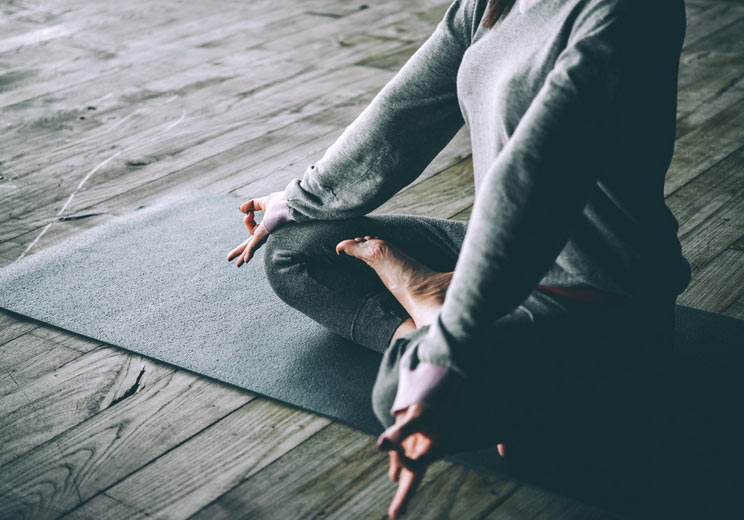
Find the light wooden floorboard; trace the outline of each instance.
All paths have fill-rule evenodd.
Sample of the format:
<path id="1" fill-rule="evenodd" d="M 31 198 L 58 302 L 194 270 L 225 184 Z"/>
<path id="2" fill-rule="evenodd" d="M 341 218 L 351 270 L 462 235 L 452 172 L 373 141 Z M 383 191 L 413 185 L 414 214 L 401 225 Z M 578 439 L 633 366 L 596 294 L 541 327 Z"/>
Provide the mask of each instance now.
<path id="1" fill-rule="evenodd" d="M 42 0 L 3 3 L 0 11 L 0 267 L 149 202 L 176 188 L 192 187 L 244 198 L 279 189 L 317 159 L 430 33 L 448 5 L 448 0 L 381 1 L 367 4 L 327 0 L 306 1 L 151 2 L 136 0 L 123 4 Z M 0 518 L 92 518 L 381 518 L 395 488 L 386 478 L 386 462 L 370 436 L 303 411 L 0 310 Z M 693 265 L 693 280 L 679 303 L 744 319 L 744 32 L 744 3 L 719 0 L 687 0 L 688 29 L 680 69 L 677 144 L 665 187 L 668 204 L 679 220 L 683 249 Z M 411 506 L 410 518 L 598 519 L 610 516 L 564 498 L 440 461 L 433 466 Z M 417 180 L 378 210 L 468 219 L 473 195 L 469 137 L 463 130 Z"/>

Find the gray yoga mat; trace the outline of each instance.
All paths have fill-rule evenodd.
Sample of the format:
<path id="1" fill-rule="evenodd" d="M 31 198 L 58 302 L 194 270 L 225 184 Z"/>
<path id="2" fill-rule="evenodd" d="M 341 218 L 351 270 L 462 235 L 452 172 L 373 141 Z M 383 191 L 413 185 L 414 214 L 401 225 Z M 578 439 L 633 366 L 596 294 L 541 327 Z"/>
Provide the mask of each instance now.
<path id="1" fill-rule="evenodd" d="M 239 269 L 226 261 L 227 252 L 246 238 L 236 199 L 194 191 L 182 191 L 53 246 L 0 270 L 0 307 L 108 343 L 337 419 L 371 434 L 382 431 L 371 409 L 370 395 L 381 356 L 338 337 L 277 299 L 264 277 L 262 249 L 250 263 Z M 696 445 L 720 445 L 720 431 L 733 431 L 728 421 L 708 430 L 708 425 L 740 406 L 742 371 L 744 364 L 744 321 L 677 306 L 677 379 L 682 400 L 695 405 L 687 414 L 685 431 L 698 430 L 693 436 Z M 618 504 L 604 497 L 583 495 L 587 475 L 576 475 L 577 486 L 561 485 L 566 478 L 543 477 L 539 469 L 527 475 L 513 472 L 519 479 L 572 494 L 594 504 L 617 510 Z M 481 469 L 510 474 L 493 450 L 460 455 L 454 459 Z M 713 458 L 704 453 L 697 458 L 707 462 Z M 717 470 L 703 468 L 707 474 Z"/>
<path id="2" fill-rule="evenodd" d="M 262 248 L 250 263 L 238 269 L 226 260 L 227 253 L 247 238 L 238 199 L 195 191 L 183 191 L 76 236 L 55 247 L 48 248 L 0 270 L 0 306 L 8 310 L 208 376 L 337 419 L 373 434 L 381 429 L 371 409 L 370 395 L 381 356 L 339 337 L 283 303 L 273 293 L 264 275 Z"/>

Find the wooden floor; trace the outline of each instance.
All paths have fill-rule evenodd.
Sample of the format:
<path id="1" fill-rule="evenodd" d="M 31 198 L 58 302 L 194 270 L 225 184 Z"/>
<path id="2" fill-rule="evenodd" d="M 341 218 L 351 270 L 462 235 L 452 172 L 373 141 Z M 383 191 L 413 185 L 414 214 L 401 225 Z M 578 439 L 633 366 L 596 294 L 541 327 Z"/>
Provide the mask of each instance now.
<path id="1" fill-rule="evenodd" d="M 0 1 L 0 262 L 3 266 L 157 198 L 175 188 L 194 187 L 243 199 L 281 188 L 321 154 L 424 39 L 444 13 L 449 0 L 308 1 L 266 0 L 93 2 L 77 0 Z M 258 518 L 382 518 L 395 487 L 386 479 L 386 458 L 374 450 L 373 438 L 322 418 L 127 352 L 0 311 L 0 518 Z M 667 178 L 667 202 L 679 219 L 684 251 L 694 270 L 693 282 L 679 300 L 683 304 L 744 319 L 744 3 L 718 0 L 687 0 L 688 32 L 681 67 L 676 155 Z M 410 518 L 570 519 L 609 518 L 578 503 L 440 461 L 432 469 L 412 505 Z M 418 181 L 380 209 L 466 219 L 473 199 L 468 136 L 461 132 Z"/>

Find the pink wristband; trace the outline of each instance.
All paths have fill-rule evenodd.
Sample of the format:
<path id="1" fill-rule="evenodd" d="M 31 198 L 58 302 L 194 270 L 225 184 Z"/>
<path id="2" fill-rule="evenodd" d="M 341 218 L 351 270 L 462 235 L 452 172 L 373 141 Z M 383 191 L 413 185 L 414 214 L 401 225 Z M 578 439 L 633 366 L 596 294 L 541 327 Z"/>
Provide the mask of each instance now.
<path id="1" fill-rule="evenodd" d="M 286 198 L 283 198 L 273 203 L 271 214 L 267 217 L 265 213 L 262 222 L 267 232 L 270 233 L 280 226 L 292 220 L 290 214 L 288 203 Z"/>

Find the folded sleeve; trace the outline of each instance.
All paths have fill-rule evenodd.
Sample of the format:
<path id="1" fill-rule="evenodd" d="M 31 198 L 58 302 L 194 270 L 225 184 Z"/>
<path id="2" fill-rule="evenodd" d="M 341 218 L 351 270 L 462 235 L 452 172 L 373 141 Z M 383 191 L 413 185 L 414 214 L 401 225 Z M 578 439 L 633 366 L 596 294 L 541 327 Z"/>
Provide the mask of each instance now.
<path id="1" fill-rule="evenodd" d="M 608 149 L 622 64 L 625 58 L 620 56 L 627 15 L 620 9 L 588 12 L 576 21 L 566 46 L 509 140 L 490 166 L 477 195 L 463 245 L 445 301 L 437 320 L 429 326 L 426 333 L 413 338 L 400 363 L 399 384 L 393 412 L 404 408 L 416 400 L 427 401 L 429 393 L 437 396 L 442 381 L 467 379 L 485 348 L 498 348 L 489 337 L 489 328 L 496 319 L 515 310 L 534 289 L 567 242 L 572 227 L 580 217 L 601 169 L 603 155 Z M 409 383 L 420 387 L 415 392 L 408 388 Z M 433 370 L 427 365 L 434 365 L 446 370 Z"/>
<path id="2" fill-rule="evenodd" d="M 472 28 L 472 0 L 455 0 L 433 33 L 354 121 L 343 132 L 319 160 L 307 168 L 302 178 L 292 180 L 285 189 L 288 212 L 286 217 L 296 221 L 344 219 L 365 214 L 377 207 L 418 176 L 464 124 L 457 97 L 456 76 L 464 52 L 470 43 Z"/>

